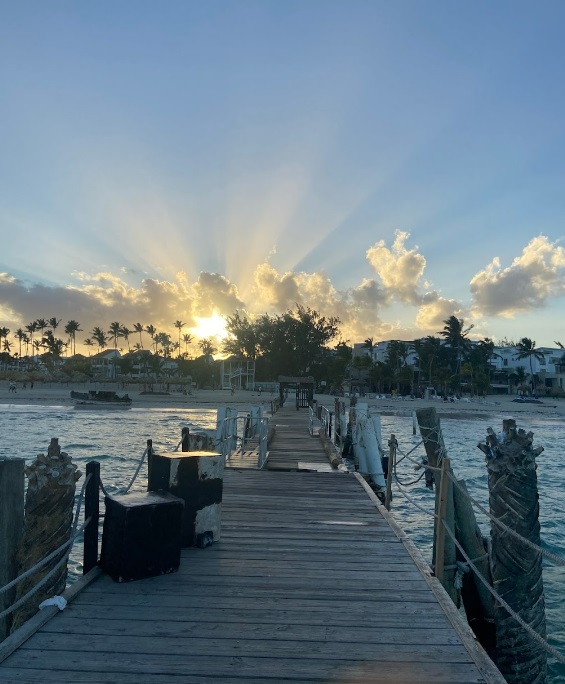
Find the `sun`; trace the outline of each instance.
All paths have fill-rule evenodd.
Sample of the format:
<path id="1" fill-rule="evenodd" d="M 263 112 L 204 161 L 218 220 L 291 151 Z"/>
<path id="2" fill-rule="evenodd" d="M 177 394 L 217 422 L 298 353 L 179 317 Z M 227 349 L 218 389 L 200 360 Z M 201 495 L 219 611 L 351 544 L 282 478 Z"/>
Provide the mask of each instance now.
<path id="1" fill-rule="evenodd" d="M 196 325 L 190 329 L 191 333 L 196 337 L 200 339 L 215 337 L 221 340 L 225 339 L 228 335 L 228 332 L 226 328 L 226 319 L 217 313 L 214 313 L 212 316 L 204 318 L 199 317 L 195 317 Z"/>

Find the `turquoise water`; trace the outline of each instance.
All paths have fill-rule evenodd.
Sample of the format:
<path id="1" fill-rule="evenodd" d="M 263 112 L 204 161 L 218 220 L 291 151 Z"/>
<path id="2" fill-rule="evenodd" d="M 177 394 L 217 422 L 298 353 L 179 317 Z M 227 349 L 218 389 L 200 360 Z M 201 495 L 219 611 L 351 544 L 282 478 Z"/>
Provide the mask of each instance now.
<path id="1" fill-rule="evenodd" d="M 173 450 L 179 442 L 182 427 L 215 429 L 216 409 L 133 409 L 126 411 L 76 411 L 73 407 L 0 406 L 0 455 L 31 459 L 40 452 L 45 454 L 51 437 L 58 437 L 61 448 L 68 453 L 83 473 L 87 461 L 95 459 L 100 462 L 102 479 L 109 492 L 117 492 L 128 485 L 150 437 L 157 451 Z M 565 448 L 565 428 L 558 418 L 531 417 L 519 416 L 517 426 L 534 432 L 534 446 L 544 446 L 544 451 L 538 458 L 538 480 L 540 496 L 540 520 L 544 547 L 565 559 L 565 507 L 562 502 L 565 485 L 565 474 L 562 465 Z M 488 426 L 499 432 L 503 417 L 494 413 L 489 418 L 442 418 L 441 424 L 446 448 L 456 475 L 466 480 L 470 494 L 488 509 L 487 475 L 483 454 L 475 445 L 484 440 Z M 565 655 L 565 568 L 546 563 L 544 569 L 547 625 L 550 643 Z M 393 500 L 392 510 L 401 527 L 408 533 L 427 560 L 431 560 L 432 518 L 412 506 L 397 492 Z M 424 454 L 423 446 L 418 446 L 419 438 L 412 435 L 412 418 L 408 415 L 381 415 L 384 441 L 394 432 L 399 443 L 399 453 L 405 453 L 416 447 L 411 456 L 418 459 Z M 409 488 L 410 496 L 431 512 L 433 508 L 433 495 L 421 482 Z M 406 458 L 397 466 L 400 480 L 412 482 L 419 476 Z M 565 684 L 565 665 L 556 664 L 550 657 L 550 683 Z M 71 557 L 69 567 L 71 579 L 81 575 L 81 545 L 77 545 Z M 144 490 L 146 486 L 146 471 L 144 467 L 133 489 Z M 489 523 L 478 513 L 479 525 L 488 533 Z"/>

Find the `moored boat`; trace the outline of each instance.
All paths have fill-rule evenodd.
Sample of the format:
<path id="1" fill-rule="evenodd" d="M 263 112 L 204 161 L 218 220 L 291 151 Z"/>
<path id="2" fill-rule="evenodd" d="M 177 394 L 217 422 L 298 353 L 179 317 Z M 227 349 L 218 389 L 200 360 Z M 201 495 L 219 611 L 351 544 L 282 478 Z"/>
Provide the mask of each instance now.
<path id="1" fill-rule="evenodd" d="M 108 408 L 112 409 L 117 408 L 130 408 L 132 404 L 132 399 L 126 394 L 119 397 L 115 391 L 103 390 L 98 391 L 94 390 L 86 392 L 71 391 L 70 395 L 74 402 L 75 408 Z"/>

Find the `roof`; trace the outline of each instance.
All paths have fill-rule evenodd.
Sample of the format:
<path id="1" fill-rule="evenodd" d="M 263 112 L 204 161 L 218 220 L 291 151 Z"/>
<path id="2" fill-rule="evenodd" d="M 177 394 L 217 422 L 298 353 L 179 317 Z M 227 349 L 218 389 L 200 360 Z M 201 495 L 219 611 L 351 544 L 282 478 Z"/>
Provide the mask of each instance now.
<path id="1" fill-rule="evenodd" d="M 284 383 L 307 384 L 315 384 L 315 379 L 311 376 L 306 377 L 286 376 L 278 376 L 278 383 Z"/>

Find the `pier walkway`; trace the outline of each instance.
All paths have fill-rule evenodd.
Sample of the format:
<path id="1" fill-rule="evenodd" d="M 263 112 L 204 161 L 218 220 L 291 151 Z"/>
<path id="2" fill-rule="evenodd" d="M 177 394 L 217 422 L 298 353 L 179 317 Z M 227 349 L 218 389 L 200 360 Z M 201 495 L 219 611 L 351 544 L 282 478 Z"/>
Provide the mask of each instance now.
<path id="1" fill-rule="evenodd" d="M 179 572 L 120 585 L 102 573 L 76 596 L 64 611 L 57 614 L 0 664 L 0 682 L 32 682 L 138 684 L 270 684 L 318 682 L 330 683 L 463 684 L 504 681 L 476 643 L 452 604 L 412 547 L 357 475 L 340 473 L 227 469 L 225 473 L 221 541 L 205 549 L 183 549 Z M 308 435 L 306 411 L 298 412 L 301 429 L 322 454 L 320 441 Z M 274 442 L 290 442 L 291 433 L 278 429 Z M 284 412 L 276 420 L 283 424 Z"/>

